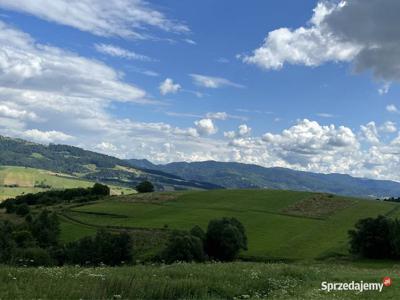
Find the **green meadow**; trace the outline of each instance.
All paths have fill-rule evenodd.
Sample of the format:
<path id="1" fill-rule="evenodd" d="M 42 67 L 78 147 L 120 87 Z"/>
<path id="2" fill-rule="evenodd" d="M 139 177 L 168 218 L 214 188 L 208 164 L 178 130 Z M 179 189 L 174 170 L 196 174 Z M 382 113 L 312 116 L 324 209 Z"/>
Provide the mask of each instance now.
<path id="1" fill-rule="evenodd" d="M 35 193 L 52 189 L 64 189 L 80 187 L 89 187 L 93 185 L 93 182 L 69 175 L 65 174 L 52 172 L 50 171 L 32 168 L 9 166 L 0 166 L 0 201 L 6 199 L 15 197 L 22 194 Z M 132 189 L 115 186 L 110 186 L 113 193 L 118 195 L 122 193 L 128 194 L 134 192 Z"/>
<path id="2" fill-rule="evenodd" d="M 137 195 L 114 197 L 110 197 L 98 202 L 80 206 L 70 207 L 64 211 L 65 221 L 74 222 L 74 227 L 63 233 L 64 240 L 70 240 L 74 238 L 73 231 L 80 232 L 98 227 L 107 226 L 111 228 L 142 229 L 173 229 L 188 230 L 195 225 L 199 225 L 205 229 L 210 219 L 225 217 L 235 217 L 243 223 L 247 232 L 249 244 L 249 250 L 241 254 L 243 258 L 295 260 L 307 260 L 348 255 L 348 240 L 347 233 L 359 219 L 371 216 L 384 215 L 397 215 L 400 206 L 396 203 L 382 202 L 329 195 L 303 192 L 267 190 L 220 190 L 217 191 L 173 193 L 160 195 L 153 194 L 153 199 L 148 196 Z"/>

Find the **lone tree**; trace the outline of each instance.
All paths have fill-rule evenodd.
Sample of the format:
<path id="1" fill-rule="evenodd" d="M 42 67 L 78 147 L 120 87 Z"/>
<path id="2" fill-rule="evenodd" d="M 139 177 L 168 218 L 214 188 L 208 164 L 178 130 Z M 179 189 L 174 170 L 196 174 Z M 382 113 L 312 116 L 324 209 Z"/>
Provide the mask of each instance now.
<path id="1" fill-rule="evenodd" d="M 398 244 L 399 239 L 392 234 L 396 231 L 398 232 L 398 220 L 395 221 L 381 215 L 375 218 L 368 218 L 359 220 L 355 225 L 355 229 L 349 231 L 350 241 L 350 252 L 368 258 L 389 258 L 395 256 L 399 248 L 397 244 Z"/>
<path id="2" fill-rule="evenodd" d="M 101 184 L 96 182 L 92 188 L 92 193 L 95 195 L 100 195 L 109 196 L 110 194 L 110 188 L 106 185 Z"/>
<path id="3" fill-rule="evenodd" d="M 136 187 L 137 192 L 142 193 L 147 193 L 154 192 L 154 186 L 151 182 L 146 180 L 147 181 L 143 181 L 139 184 Z"/>
<path id="4" fill-rule="evenodd" d="M 210 220 L 208 227 L 205 240 L 205 247 L 206 251 L 210 258 L 222 261 L 229 261 L 234 260 L 237 256 L 240 250 L 247 250 L 247 238 L 244 227 L 237 219 L 233 218 L 224 218 L 220 219 Z"/>

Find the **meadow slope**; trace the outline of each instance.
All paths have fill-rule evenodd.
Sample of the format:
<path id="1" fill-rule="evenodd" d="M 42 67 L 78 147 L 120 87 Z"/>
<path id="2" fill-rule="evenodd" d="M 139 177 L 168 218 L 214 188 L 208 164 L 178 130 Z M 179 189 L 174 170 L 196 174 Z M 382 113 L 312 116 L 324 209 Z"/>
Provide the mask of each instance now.
<path id="1" fill-rule="evenodd" d="M 94 203 L 68 209 L 65 214 L 69 219 L 64 220 L 63 226 L 67 229 L 63 231 L 64 240 L 74 239 L 74 233 L 81 235 L 80 227 L 84 223 L 87 231 L 91 226 L 99 227 L 104 226 L 120 228 L 175 229 L 189 230 L 193 226 L 197 224 L 205 229 L 210 219 L 225 217 L 234 217 L 240 220 L 246 227 L 249 243 L 249 250 L 242 253 L 243 257 L 261 259 L 303 260 L 324 258 L 334 256 L 344 256 L 348 254 L 348 238 L 347 233 L 359 219 L 380 214 L 385 215 L 396 215 L 400 209 L 400 205 L 393 203 L 342 197 L 324 194 L 302 192 L 267 190 L 222 190 L 218 191 L 170 193 L 113 197 Z M 67 225 L 66 221 L 75 220 L 74 224 Z"/>
<path id="2" fill-rule="evenodd" d="M 63 189 L 81 187 L 83 188 L 93 186 L 94 182 L 93 181 L 85 180 L 66 174 L 60 173 L 56 173 L 51 171 L 32 168 L 12 166 L 0 166 L 0 201 L 9 198 L 28 193 L 35 193 L 52 189 Z M 126 193 L 130 193 L 134 192 L 132 189 L 114 186 L 111 185 L 112 193 L 119 195 L 123 192 Z"/>

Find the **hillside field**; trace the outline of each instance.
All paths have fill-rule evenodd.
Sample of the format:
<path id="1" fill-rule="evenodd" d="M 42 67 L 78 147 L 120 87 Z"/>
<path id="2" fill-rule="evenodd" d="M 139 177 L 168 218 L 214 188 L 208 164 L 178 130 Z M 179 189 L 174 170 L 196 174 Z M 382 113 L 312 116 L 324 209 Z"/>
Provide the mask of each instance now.
<path id="1" fill-rule="evenodd" d="M 265 190 L 221 190 L 217 191 L 168 193 L 111 197 L 95 203 L 70 208 L 64 211 L 63 228 L 63 240 L 73 240 L 75 231 L 81 237 L 83 230 L 90 234 L 96 227 L 109 226 L 117 228 L 170 229 L 188 229 L 197 224 L 205 229 L 210 219 L 225 217 L 235 217 L 243 223 L 247 231 L 249 243 L 249 250 L 242 253 L 242 257 L 257 259 L 307 260 L 348 255 L 348 238 L 347 233 L 359 219 L 371 216 L 383 215 L 396 216 L 400 208 L 397 203 L 383 202 L 304 192 Z"/>
<path id="2" fill-rule="evenodd" d="M 81 187 L 88 187 L 93 186 L 94 182 L 83 180 L 67 174 L 57 173 L 45 170 L 31 168 L 10 166 L 0 166 L 0 201 L 9 198 L 22 194 L 33 193 L 44 191 L 51 189 L 63 189 Z M 122 193 L 134 193 L 132 189 L 115 186 L 111 186 L 112 193 L 119 195 Z"/>

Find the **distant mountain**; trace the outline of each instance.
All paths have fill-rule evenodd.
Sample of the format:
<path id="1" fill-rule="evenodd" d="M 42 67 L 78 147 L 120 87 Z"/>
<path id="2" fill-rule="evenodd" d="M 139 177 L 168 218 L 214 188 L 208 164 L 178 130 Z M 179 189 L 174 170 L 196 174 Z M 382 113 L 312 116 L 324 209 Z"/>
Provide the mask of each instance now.
<path id="1" fill-rule="evenodd" d="M 133 187 L 143 180 L 151 180 L 158 190 L 204 189 L 214 189 L 223 187 L 207 182 L 201 182 L 194 180 L 186 180 L 176 175 L 170 174 L 162 170 L 149 169 L 144 166 L 140 167 L 133 167 L 126 161 L 110 156 L 86 150 L 76 147 L 64 145 L 45 145 L 29 142 L 24 140 L 11 138 L 0 136 L 0 166 L 21 166 L 42 169 L 72 175 L 93 181 L 97 181 L 110 184 Z"/>
<path id="2" fill-rule="evenodd" d="M 266 168 L 256 165 L 228 162 L 223 162 L 209 161 L 188 163 L 186 162 L 177 162 L 164 165 L 157 165 L 145 160 L 130 160 L 129 163 L 134 166 L 135 164 L 140 162 L 150 168 L 174 174 L 188 180 L 208 181 L 226 188 L 260 188 L 283 189 L 324 192 L 350 196 L 367 197 L 388 197 L 392 196 L 396 197 L 400 196 L 400 183 L 389 181 L 367 179 L 354 177 L 342 174 L 325 174 L 297 171 L 284 168 Z"/>

